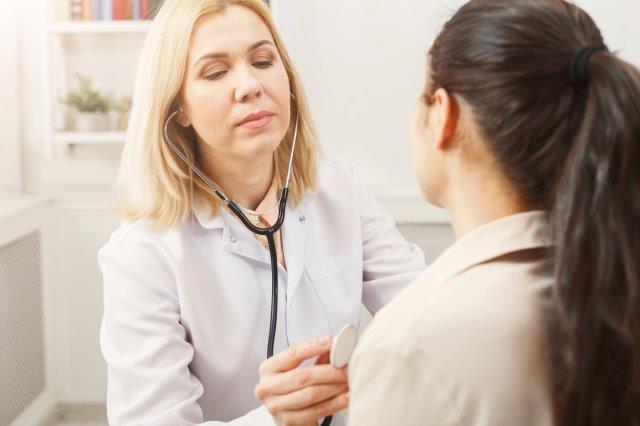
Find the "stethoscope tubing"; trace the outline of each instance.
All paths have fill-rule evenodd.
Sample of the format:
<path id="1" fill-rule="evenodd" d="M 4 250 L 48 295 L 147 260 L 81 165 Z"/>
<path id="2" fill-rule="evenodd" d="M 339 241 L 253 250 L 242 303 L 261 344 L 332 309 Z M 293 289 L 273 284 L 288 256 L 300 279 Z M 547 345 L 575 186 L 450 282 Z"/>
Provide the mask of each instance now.
<path id="1" fill-rule="evenodd" d="M 232 200 L 229 200 L 228 207 L 249 230 L 259 235 L 267 236 L 270 257 L 272 280 L 272 292 L 271 311 L 267 355 L 267 359 L 273 356 L 274 349 L 275 333 L 277 325 L 278 297 L 278 271 L 277 267 L 278 263 L 275 242 L 275 234 L 281 227 L 284 221 L 287 201 L 288 197 L 288 188 L 282 187 L 281 192 L 278 215 L 277 221 L 270 228 L 261 228 L 254 225 L 245 215 L 239 205 Z"/>

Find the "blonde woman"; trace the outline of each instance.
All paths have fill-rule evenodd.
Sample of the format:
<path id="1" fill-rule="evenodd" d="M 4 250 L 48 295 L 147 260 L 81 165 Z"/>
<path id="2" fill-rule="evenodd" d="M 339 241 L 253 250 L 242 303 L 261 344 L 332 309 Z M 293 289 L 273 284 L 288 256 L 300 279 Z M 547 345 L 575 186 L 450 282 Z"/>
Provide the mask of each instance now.
<path id="1" fill-rule="evenodd" d="M 145 44 L 137 77 L 133 108 L 118 183 L 127 196 L 122 213 L 125 221 L 98 254 L 104 277 L 104 313 L 101 331 L 101 349 L 108 366 L 108 416 L 111 424 L 191 425 L 196 424 L 313 424 L 348 407 L 348 391 L 345 372 L 325 363 L 331 335 L 347 324 L 358 324 L 362 302 L 374 313 L 392 298 L 425 267 L 422 252 L 414 245 L 407 243 L 358 180 L 347 162 L 319 160 L 319 150 L 302 88 L 266 7 L 260 0 L 169 0 L 160 9 Z M 284 224 L 275 236 L 279 290 L 273 357 L 265 360 L 272 298 L 270 260 L 264 236 L 256 236 L 222 204 L 205 180 L 213 182 L 231 199 L 243 207 L 253 224 L 267 228 L 277 219 L 278 188 L 283 185 L 292 148 L 292 174 Z M 345 424 L 340 414 L 333 416 L 332 425 Z M 197 175 L 184 159 L 195 164 L 204 176 Z M 163 137 L 165 126 L 176 153 Z"/>

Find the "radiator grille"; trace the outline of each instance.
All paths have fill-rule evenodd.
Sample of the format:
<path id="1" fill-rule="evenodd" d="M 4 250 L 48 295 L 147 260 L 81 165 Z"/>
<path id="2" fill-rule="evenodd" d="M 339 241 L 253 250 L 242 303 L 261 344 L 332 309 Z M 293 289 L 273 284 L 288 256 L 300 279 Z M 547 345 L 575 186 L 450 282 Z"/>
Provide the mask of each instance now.
<path id="1" fill-rule="evenodd" d="M 41 285 L 40 235 L 37 231 L 0 247 L 0 335 L 2 339 L 0 346 L 0 425 L 8 424 L 22 412 L 45 388 L 44 336 Z"/>
<path id="2" fill-rule="evenodd" d="M 407 240 L 412 242 L 421 247 L 424 253 L 426 263 L 430 264 L 454 242 L 454 234 L 451 225 L 447 223 L 410 222 L 396 224 L 399 230 Z"/>

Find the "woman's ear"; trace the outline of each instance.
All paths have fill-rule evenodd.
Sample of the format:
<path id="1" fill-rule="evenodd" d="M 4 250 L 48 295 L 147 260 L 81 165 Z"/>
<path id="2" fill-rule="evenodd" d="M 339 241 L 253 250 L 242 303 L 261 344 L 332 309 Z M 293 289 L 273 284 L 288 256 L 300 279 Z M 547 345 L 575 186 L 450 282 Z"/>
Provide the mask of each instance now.
<path id="1" fill-rule="evenodd" d="M 177 114 L 176 119 L 179 125 L 185 128 L 189 127 L 191 124 L 186 114 L 182 108 L 179 109 L 180 112 Z"/>
<path id="2" fill-rule="evenodd" d="M 435 149 L 446 149 L 451 147 L 458 124 L 459 120 L 459 109 L 455 98 L 442 88 L 438 88 L 433 96 L 433 102 L 430 108 L 432 113 L 433 127 L 435 133 L 434 142 Z"/>

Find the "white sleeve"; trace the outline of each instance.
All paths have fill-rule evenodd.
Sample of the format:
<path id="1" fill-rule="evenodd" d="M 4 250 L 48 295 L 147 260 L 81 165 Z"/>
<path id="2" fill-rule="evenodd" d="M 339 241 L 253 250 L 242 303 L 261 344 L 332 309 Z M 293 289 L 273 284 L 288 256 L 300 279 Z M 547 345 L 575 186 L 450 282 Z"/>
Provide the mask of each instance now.
<path id="1" fill-rule="evenodd" d="M 417 245 L 407 241 L 398 230 L 393 219 L 386 214 L 370 192 L 355 175 L 352 169 L 353 176 L 360 201 L 363 253 L 363 303 L 372 313 L 376 312 L 392 299 L 404 288 L 423 272 L 426 266 L 423 252 Z"/>
<path id="2" fill-rule="evenodd" d="M 100 332 L 101 351 L 108 367 L 107 413 L 110 425 L 218 425 L 222 424 L 241 425 L 275 425 L 264 405 L 229 423 L 209 421 L 204 423 L 202 410 L 197 401 L 203 393 L 203 387 L 198 378 L 191 373 L 189 365 L 193 358 L 194 350 L 181 323 L 178 297 L 157 277 L 159 269 L 148 268 L 149 264 L 163 261 L 159 258 L 151 262 L 141 262 L 138 252 L 124 253 L 111 242 L 100 251 L 98 257 L 104 280 L 104 311 Z"/>

